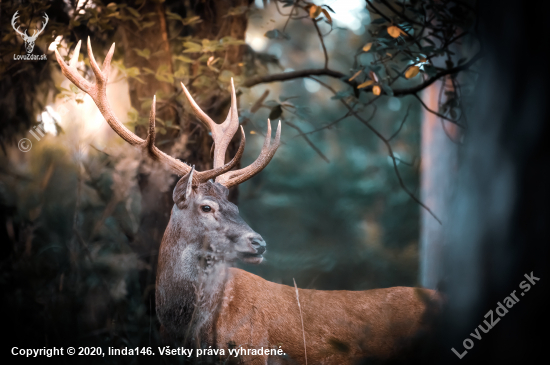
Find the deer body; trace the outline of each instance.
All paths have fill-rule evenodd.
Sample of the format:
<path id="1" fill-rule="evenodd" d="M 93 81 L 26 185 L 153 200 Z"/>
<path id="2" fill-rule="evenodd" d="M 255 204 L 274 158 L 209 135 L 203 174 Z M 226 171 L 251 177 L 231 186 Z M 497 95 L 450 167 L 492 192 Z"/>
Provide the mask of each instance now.
<path id="1" fill-rule="evenodd" d="M 307 364 L 349 364 L 361 357 L 388 359 L 401 352 L 418 332 L 426 327 L 423 319 L 432 298 L 437 300 L 437 294 L 429 290 L 399 287 L 358 292 L 308 290 L 295 288 L 270 282 L 250 273 L 231 267 L 231 263 L 237 260 L 255 264 L 261 263 L 267 245 L 262 237 L 248 226 L 239 215 L 237 207 L 227 200 L 229 188 L 249 179 L 264 168 L 271 160 L 280 143 L 280 122 L 272 145 L 270 120 L 260 156 L 249 166 L 232 171 L 244 151 L 245 135 L 241 127 L 241 144 L 234 158 L 225 164 L 226 149 L 239 127 L 235 89 L 231 80 L 231 106 L 226 122 L 217 125 L 202 111 L 182 84 L 183 91 L 197 117 L 212 134 L 215 147 L 213 169 L 200 172 L 159 150 L 155 145 L 155 98 L 151 107 L 149 132 L 145 141 L 128 130 L 113 114 L 106 95 L 110 64 L 114 51 L 114 43 L 106 56 L 102 71 L 96 62 L 88 38 L 88 51 L 96 82 L 92 83 L 80 76 L 76 68 L 80 46 L 79 41 L 68 66 L 55 49 L 57 59 L 64 75 L 83 91 L 90 95 L 112 129 L 128 143 L 144 150 L 152 159 L 162 163 L 181 178 L 173 191 L 174 207 L 160 247 L 156 287 L 156 306 L 159 319 L 166 333 L 184 343 L 228 350 L 233 347 L 246 350 L 281 349 L 287 355 L 242 355 L 240 359 L 253 364 Z"/>
<path id="2" fill-rule="evenodd" d="M 187 204 L 181 208 L 175 205 L 160 248 L 156 291 L 157 313 L 164 328 L 172 338 L 185 339 L 197 346 L 211 346 L 228 351 L 230 344 L 247 349 L 281 349 L 291 361 L 282 356 L 254 355 L 240 356 L 247 363 L 257 364 L 278 363 L 305 363 L 304 331 L 308 361 L 312 364 L 347 364 L 358 358 L 367 357 L 386 359 L 406 348 L 417 333 L 426 327 L 423 322 L 428 298 L 436 299 L 433 291 L 423 289 L 400 287 L 362 291 L 327 291 L 298 289 L 301 308 L 301 316 L 295 288 L 267 281 L 251 273 L 229 266 L 230 262 L 244 255 L 258 261 L 257 249 L 264 247 L 263 239 L 238 217 L 237 208 L 225 199 L 224 187 L 215 183 L 208 183 L 186 198 Z M 196 214 L 204 204 L 209 204 L 214 212 Z"/>
<path id="3" fill-rule="evenodd" d="M 425 304 L 413 288 L 397 287 L 364 291 L 330 291 L 298 289 L 304 326 L 307 359 L 310 364 L 348 364 L 359 358 L 370 357 L 386 360 L 407 347 L 409 341 L 421 330 Z M 276 347 L 280 344 L 285 352 L 294 362 L 305 363 L 305 354 L 300 312 L 297 303 L 295 288 L 267 281 L 255 275 L 236 268 L 229 268 L 229 279 L 223 295 L 222 309 L 217 322 L 217 346 L 224 347 L 231 341 L 238 345 L 245 344 L 249 348 Z M 239 308 L 252 308 L 245 316 Z M 269 357 L 256 362 L 265 364 Z"/>

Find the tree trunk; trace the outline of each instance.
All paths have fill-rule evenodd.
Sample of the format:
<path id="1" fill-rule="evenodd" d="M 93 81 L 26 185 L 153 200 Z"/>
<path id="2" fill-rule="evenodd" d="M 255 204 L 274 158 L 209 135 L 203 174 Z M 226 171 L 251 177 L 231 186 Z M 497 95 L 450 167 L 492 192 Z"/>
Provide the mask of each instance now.
<path id="1" fill-rule="evenodd" d="M 445 226 L 452 223 L 444 213 L 451 202 L 454 184 L 457 177 L 458 132 L 456 125 L 442 119 L 429 111 L 423 110 L 421 155 L 422 155 L 421 174 L 421 200 L 441 219 L 442 225 L 426 210 L 421 210 L 420 264 L 420 282 L 423 287 L 435 289 L 441 277 L 442 267 L 442 254 L 445 243 L 444 230 Z M 436 111 L 439 109 L 439 99 L 442 82 L 437 81 L 425 90 L 423 96 L 424 101 L 429 108 Z"/>
<path id="2" fill-rule="evenodd" d="M 463 355 L 462 362 L 503 364 L 524 363 L 535 363 L 546 357 L 548 318 L 547 294 L 550 286 L 548 259 L 550 255 L 548 241 L 550 234 L 550 175 L 548 171 L 550 130 L 547 86 L 550 82 L 550 71 L 547 64 L 546 44 L 533 34 L 545 34 L 547 11 L 540 8 L 534 9 L 529 2 L 504 3 L 497 1 L 480 2 L 480 29 L 484 58 L 476 93 L 477 108 L 471 116 L 464 147 L 459 160 L 459 177 L 455 196 L 445 213 L 449 215 L 450 224 L 445 228 L 445 236 L 449 243 L 444 248 L 442 277 L 445 281 L 448 309 L 438 340 L 441 355 L 434 363 L 459 363 L 451 348 Z M 487 335 L 480 331 L 482 340 L 474 339 L 478 325 L 487 327 L 484 321 L 496 323 Z M 497 309 L 513 292 L 519 300 L 505 311 Z M 521 50 L 529 50 L 527 69 L 525 55 Z"/>

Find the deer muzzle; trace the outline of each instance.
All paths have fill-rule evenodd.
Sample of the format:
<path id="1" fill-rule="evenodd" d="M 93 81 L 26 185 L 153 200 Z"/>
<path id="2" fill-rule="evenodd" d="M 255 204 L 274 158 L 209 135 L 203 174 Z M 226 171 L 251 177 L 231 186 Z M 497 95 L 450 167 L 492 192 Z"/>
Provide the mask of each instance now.
<path id="1" fill-rule="evenodd" d="M 260 264 L 263 260 L 263 255 L 266 251 L 266 243 L 262 237 L 256 233 L 245 237 L 246 244 L 246 248 L 242 251 L 238 251 L 238 255 L 241 260 L 247 263 L 256 264 Z"/>

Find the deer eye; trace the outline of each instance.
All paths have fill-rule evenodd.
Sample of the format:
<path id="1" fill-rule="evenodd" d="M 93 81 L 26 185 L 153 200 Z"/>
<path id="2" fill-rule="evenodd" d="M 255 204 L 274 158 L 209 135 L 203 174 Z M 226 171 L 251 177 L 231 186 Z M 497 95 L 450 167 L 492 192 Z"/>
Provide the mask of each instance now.
<path id="1" fill-rule="evenodd" d="M 201 206 L 202 211 L 205 212 L 209 212 L 213 209 L 211 207 L 207 205 L 202 205 L 204 206 Z"/>

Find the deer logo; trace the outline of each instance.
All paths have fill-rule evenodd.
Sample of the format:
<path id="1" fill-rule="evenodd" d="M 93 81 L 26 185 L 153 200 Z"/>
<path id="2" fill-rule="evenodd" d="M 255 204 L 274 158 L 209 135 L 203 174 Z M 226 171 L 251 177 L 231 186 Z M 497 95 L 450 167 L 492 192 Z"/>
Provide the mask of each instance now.
<path id="1" fill-rule="evenodd" d="M 23 32 L 19 31 L 20 26 L 16 26 L 16 21 L 19 16 L 17 10 L 16 13 L 13 15 L 11 23 L 14 30 L 21 36 L 25 43 L 25 49 L 28 54 L 32 53 L 34 48 L 37 37 L 42 33 L 45 28 L 47 24 L 49 19 L 46 13 L 44 13 L 44 18 L 45 20 L 43 24 L 41 29 L 35 30 L 32 36 L 27 35 L 27 29 Z"/>

